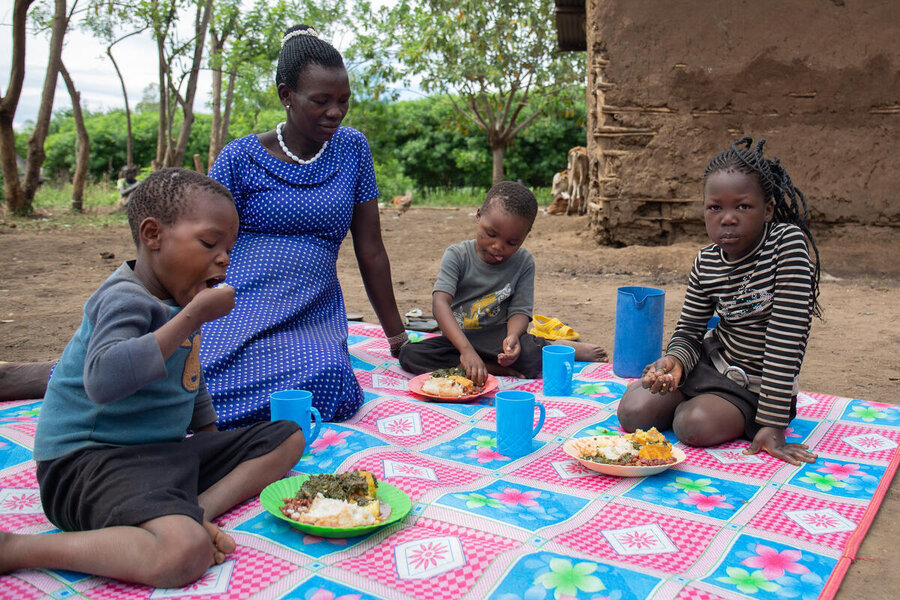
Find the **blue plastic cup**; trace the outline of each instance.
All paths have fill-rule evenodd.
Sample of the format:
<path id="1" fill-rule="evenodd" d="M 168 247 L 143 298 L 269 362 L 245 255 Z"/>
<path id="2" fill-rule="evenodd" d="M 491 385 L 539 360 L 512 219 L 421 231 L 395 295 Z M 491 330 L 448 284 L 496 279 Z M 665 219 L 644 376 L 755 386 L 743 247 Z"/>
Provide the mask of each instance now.
<path id="1" fill-rule="evenodd" d="M 495 397 L 497 437 L 497 445 L 499 453 L 510 458 L 519 458 L 532 452 L 533 438 L 541 429 L 546 415 L 545 407 L 540 403 L 536 403 L 534 394 L 530 392 L 511 390 L 498 392 Z M 533 426 L 535 404 L 539 408 L 540 414 L 537 425 Z"/>
<path id="2" fill-rule="evenodd" d="M 321 425 L 321 416 L 317 408 L 312 405 L 312 393 L 305 390 L 282 390 L 271 394 L 269 398 L 271 421 L 282 420 L 288 420 L 293 421 L 301 427 L 307 448 L 318 435 Z M 311 430 L 311 420 L 315 420 L 315 425 Z"/>
<path id="3" fill-rule="evenodd" d="M 570 396 L 572 392 L 572 386 L 575 358 L 575 350 L 572 346 L 558 345 L 547 345 L 542 348 L 543 396 Z"/>

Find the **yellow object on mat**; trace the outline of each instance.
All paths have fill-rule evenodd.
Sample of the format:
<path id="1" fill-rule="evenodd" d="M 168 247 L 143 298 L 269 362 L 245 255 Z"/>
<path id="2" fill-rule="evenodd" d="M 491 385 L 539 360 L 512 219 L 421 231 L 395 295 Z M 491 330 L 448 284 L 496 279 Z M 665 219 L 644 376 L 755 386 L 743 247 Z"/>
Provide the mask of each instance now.
<path id="1" fill-rule="evenodd" d="M 543 315 L 535 314 L 531 323 L 531 327 L 528 333 L 538 337 L 553 340 L 568 340 L 573 341 L 579 339 L 579 334 L 570 327 L 562 323 L 559 319 L 553 318 L 549 318 Z"/>

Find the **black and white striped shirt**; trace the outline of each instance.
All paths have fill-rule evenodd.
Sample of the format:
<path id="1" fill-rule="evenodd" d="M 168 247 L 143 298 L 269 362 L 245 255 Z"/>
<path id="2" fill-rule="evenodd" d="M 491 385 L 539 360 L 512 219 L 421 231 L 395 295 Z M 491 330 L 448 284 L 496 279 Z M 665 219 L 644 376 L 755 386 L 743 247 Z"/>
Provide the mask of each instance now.
<path id="1" fill-rule="evenodd" d="M 685 377 L 696 364 L 707 322 L 715 310 L 722 320 L 713 332 L 722 345 L 722 355 L 726 362 L 762 379 L 756 422 L 762 426 L 787 427 L 790 421 L 790 409 L 795 380 L 800 370 L 809 335 L 813 303 L 812 279 L 813 267 L 803 232 L 796 225 L 777 223 L 767 225 L 767 231 L 757 247 L 746 256 L 736 261 L 726 260 L 721 249 L 715 243 L 702 248 L 694 262 L 682 312 L 666 353 L 676 357 L 683 364 Z"/>

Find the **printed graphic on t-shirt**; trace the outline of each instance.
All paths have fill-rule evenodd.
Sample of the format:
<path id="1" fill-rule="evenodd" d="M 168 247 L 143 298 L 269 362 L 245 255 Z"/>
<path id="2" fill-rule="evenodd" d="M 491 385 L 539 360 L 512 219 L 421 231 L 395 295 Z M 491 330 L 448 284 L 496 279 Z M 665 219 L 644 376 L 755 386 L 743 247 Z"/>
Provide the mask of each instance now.
<path id="1" fill-rule="evenodd" d="M 454 312 L 455 318 L 462 329 L 480 329 L 482 320 L 492 317 L 496 315 L 502 303 L 511 297 L 512 291 L 511 284 L 507 283 L 502 289 L 488 294 L 472 302 L 468 307 L 462 306 L 458 311 Z"/>
<path id="2" fill-rule="evenodd" d="M 764 289 L 756 290 L 747 288 L 751 280 L 748 274 L 743 280 L 738 292 L 734 296 L 720 298 L 717 304 L 718 312 L 727 320 L 733 320 L 752 315 L 762 314 L 771 308 L 774 295 L 768 290 Z"/>
<path id="3" fill-rule="evenodd" d="M 184 389 L 189 392 L 194 392 L 198 390 L 200 379 L 200 371 L 201 367 L 199 358 L 199 354 L 201 339 L 201 334 L 198 330 L 189 338 L 182 343 L 181 347 L 191 349 L 185 360 L 182 383 Z"/>

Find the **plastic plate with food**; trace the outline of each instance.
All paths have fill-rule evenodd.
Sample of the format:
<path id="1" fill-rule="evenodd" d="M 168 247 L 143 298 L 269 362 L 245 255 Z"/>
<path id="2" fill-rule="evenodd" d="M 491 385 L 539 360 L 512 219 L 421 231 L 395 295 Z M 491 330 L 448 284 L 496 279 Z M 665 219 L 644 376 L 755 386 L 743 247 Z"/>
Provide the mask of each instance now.
<path id="1" fill-rule="evenodd" d="M 479 387 L 465 377 L 465 372 L 459 368 L 443 369 L 430 373 L 426 373 L 415 377 L 408 382 L 408 389 L 414 393 L 433 399 L 448 403 L 459 403 L 466 402 L 492 392 L 498 387 L 499 381 L 492 375 L 488 375 L 484 385 Z"/>
<path id="2" fill-rule="evenodd" d="M 347 473 L 302 475 L 287 478 L 274 482 L 263 489 L 260 495 L 260 502 L 269 513 L 303 532 L 325 538 L 344 538 L 365 535 L 380 528 L 403 520 L 410 512 L 412 505 L 410 498 L 405 492 L 389 484 L 377 481 L 371 473 L 366 471 L 352 471 Z"/>
<path id="3" fill-rule="evenodd" d="M 603 474 L 622 477 L 640 477 L 658 474 L 684 461 L 686 456 L 682 450 L 675 447 L 654 427 L 647 431 L 638 429 L 634 433 L 614 436 L 599 436 L 569 439 L 563 445 L 564 452 L 586 468 Z"/>

